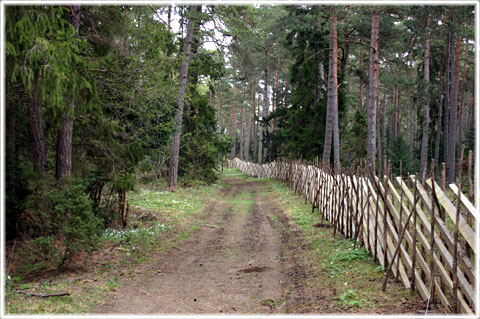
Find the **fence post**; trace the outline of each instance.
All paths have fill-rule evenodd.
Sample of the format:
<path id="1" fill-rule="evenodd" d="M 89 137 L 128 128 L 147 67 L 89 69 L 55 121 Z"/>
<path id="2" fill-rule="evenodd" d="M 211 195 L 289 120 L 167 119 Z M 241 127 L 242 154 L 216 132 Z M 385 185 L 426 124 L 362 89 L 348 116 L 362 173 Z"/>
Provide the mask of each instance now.
<path id="1" fill-rule="evenodd" d="M 417 235 L 416 224 L 417 214 L 416 209 L 417 199 L 418 201 L 417 195 L 418 191 L 417 190 L 417 176 L 415 173 L 414 191 L 414 195 L 413 214 L 413 233 L 412 238 L 413 236 L 412 249 L 412 265 L 410 282 L 411 286 L 411 291 L 414 292 L 415 288 L 415 273 L 416 251 L 416 245 Z"/>
<path id="2" fill-rule="evenodd" d="M 462 145 L 460 157 L 459 167 L 458 190 L 457 206 L 455 224 L 454 238 L 453 257 L 453 287 L 452 291 L 454 312 L 458 314 L 458 297 L 457 293 L 458 285 L 457 266 L 458 244 L 459 227 L 458 226 L 459 222 L 460 210 L 462 181 L 464 146 Z"/>

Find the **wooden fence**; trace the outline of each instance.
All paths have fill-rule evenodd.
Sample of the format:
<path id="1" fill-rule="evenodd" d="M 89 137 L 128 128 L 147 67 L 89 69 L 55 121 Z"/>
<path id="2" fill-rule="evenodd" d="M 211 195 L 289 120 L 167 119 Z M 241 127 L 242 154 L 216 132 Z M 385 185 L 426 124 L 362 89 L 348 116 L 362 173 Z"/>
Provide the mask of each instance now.
<path id="1" fill-rule="evenodd" d="M 441 188 L 431 177 L 422 184 L 414 174 L 405 180 L 400 177 L 392 178 L 387 174 L 380 178 L 372 174 L 368 174 L 364 168 L 344 170 L 337 174 L 302 161 L 280 161 L 261 165 L 236 159 L 228 161 L 228 166 L 240 169 L 245 174 L 257 177 L 265 177 L 285 182 L 297 193 L 302 195 L 313 205 L 312 212 L 316 207 L 322 214 L 322 224 L 324 219 L 332 224 L 334 234 L 337 232 L 369 250 L 387 272 L 382 289 L 386 289 L 389 277 L 401 282 L 405 288 L 418 291 L 427 305 L 439 302 L 453 313 L 474 314 L 477 306 L 476 290 L 477 280 L 475 257 L 477 253 L 476 239 L 478 235 L 474 226 L 478 217 L 478 211 L 465 195 L 461 193 L 455 184 L 450 184 L 448 189 Z"/>

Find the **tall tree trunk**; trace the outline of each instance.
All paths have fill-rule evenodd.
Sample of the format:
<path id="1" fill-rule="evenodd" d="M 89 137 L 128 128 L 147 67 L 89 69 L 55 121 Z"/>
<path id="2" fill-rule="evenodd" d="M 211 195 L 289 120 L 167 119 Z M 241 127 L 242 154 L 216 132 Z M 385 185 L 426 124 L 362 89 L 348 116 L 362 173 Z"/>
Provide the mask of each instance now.
<path id="1" fill-rule="evenodd" d="M 169 178 L 168 189 L 175 192 L 177 184 L 178 170 L 180 143 L 180 138 L 181 134 L 183 113 L 185 101 L 185 93 L 188 80 L 188 73 L 191 57 L 191 49 L 193 37 L 193 31 L 195 27 L 196 17 L 192 16 L 188 20 L 187 31 L 183 52 L 183 58 L 180 75 L 179 91 L 177 97 L 177 103 L 178 107 L 174 121 L 174 130 L 172 142 L 169 170 Z M 196 5 L 192 5 L 190 12 L 196 14 L 198 10 Z"/>
<path id="2" fill-rule="evenodd" d="M 429 131 L 430 119 L 430 100 L 429 96 L 430 92 L 430 70 L 429 66 L 430 62 L 430 18 L 428 15 L 426 23 L 426 38 L 425 42 L 424 63 L 424 80 L 425 84 L 424 93 L 425 102 L 424 111 L 424 115 L 422 131 L 421 158 L 420 165 L 420 175 L 422 182 L 425 180 L 425 176 L 427 160 L 428 148 L 428 141 L 430 130 Z"/>
<path id="3" fill-rule="evenodd" d="M 376 127 L 376 153 L 378 164 L 377 168 L 377 172 L 378 176 L 380 176 L 383 165 L 382 151 L 381 132 L 381 126 L 380 105 L 377 99 L 377 105 L 379 109 L 377 110 Z"/>
<path id="4" fill-rule="evenodd" d="M 377 77 L 377 84 L 376 101 L 377 111 L 376 118 L 377 124 L 376 122 L 376 127 L 377 133 L 376 131 L 377 142 L 376 146 L 377 148 L 376 152 L 377 156 L 377 162 L 378 166 L 377 168 L 378 172 L 377 172 L 379 177 L 381 174 L 381 170 L 383 166 L 382 148 L 381 143 L 381 118 L 379 113 L 380 111 L 380 90 L 379 77 Z"/>
<path id="5" fill-rule="evenodd" d="M 450 89 L 451 83 L 450 79 L 451 67 L 450 68 L 451 60 L 451 32 L 448 32 L 447 41 L 446 67 L 444 77 L 445 75 L 445 88 L 444 86 L 445 93 L 445 101 L 444 118 L 443 122 L 444 126 L 443 142 L 444 148 L 444 163 L 448 163 L 449 144 L 448 140 L 449 132 L 449 125 L 451 97 L 451 93 Z"/>
<path id="6" fill-rule="evenodd" d="M 435 164 L 439 165 L 439 155 L 441 136 L 442 127 L 443 97 L 443 85 L 444 81 L 443 72 L 443 66 L 445 59 L 444 51 L 445 47 L 442 50 L 440 63 L 439 78 L 439 90 L 438 105 L 437 124 L 436 137 L 435 144 L 434 159 Z"/>
<path id="7" fill-rule="evenodd" d="M 469 123 L 468 127 L 469 131 L 472 130 L 474 130 L 475 126 L 475 117 L 476 119 L 475 110 L 475 86 L 476 76 L 476 72 L 473 72 L 472 90 L 472 94 L 470 103 L 469 118 Z"/>
<path id="8" fill-rule="evenodd" d="M 409 116 L 408 127 L 408 135 L 409 157 L 409 165 L 412 169 L 413 162 L 414 148 L 414 110 L 415 108 L 414 103 L 415 85 L 411 87 L 410 94 Z M 414 46 L 413 39 L 410 45 L 411 49 L 409 53 L 409 77 L 414 80 L 413 69 L 413 44 Z"/>
<path id="9" fill-rule="evenodd" d="M 368 102 L 367 112 L 368 126 L 367 156 L 367 162 L 371 167 L 373 172 L 375 172 L 376 136 L 376 114 L 377 88 L 378 66 L 378 43 L 379 21 L 379 12 L 375 9 L 372 15 L 372 25 L 371 34 L 370 55 L 369 79 Z"/>
<path id="10" fill-rule="evenodd" d="M 255 102 L 256 104 L 255 98 L 256 84 L 256 80 L 254 79 L 251 89 L 251 103 L 249 111 L 248 109 L 248 114 L 247 133 L 245 145 L 245 159 L 246 161 L 250 161 L 250 145 L 252 129 L 252 119 L 255 108 Z"/>
<path id="11" fill-rule="evenodd" d="M 257 154 L 260 136 L 258 135 L 258 131 L 259 125 L 258 127 L 259 109 L 259 101 L 255 98 L 254 113 L 253 111 L 252 130 L 253 130 L 252 139 L 253 144 L 252 159 L 253 162 L 258 162 L 258 152 Z"/>
<path id="12" fill-rule="evenodd" d="M 394 103 L 393 101 L 394 106 L 394 110 L 392 113 L 392 139 L 395 143 L 397 139 L 397 121 L 398 115 L 397 117 L 398 111 L 398 88 L 395 88 L 394 91 Z"/>
<path id="13" fill-rule="evenodd" d="M 31 142 L 34 168 L 34 171 L 45 177 L 47 173 L 47 168 L 46 153 L 45 140 L 43 128 L 43 115 L 41 101 L 40 80 L 38 77 L 34 80 L 32 98 L 31 102 L 29 104 L 29 130 Z"/>
<path id="14" fill-rule="evenodd" d="M 363 86 L 364 86 L 362 78 L 360 78 L 359 95 L 359 104 L 358 104 L 361 110 L 365 109 L 364 108 L 364 103 L 363 90 Z M 362 70 L 363 66 L 364 59 L 363 54 L 363 43 L 361 43 L 360 46 L 360 70 Z"/>
<path id="15" fill-rule="evenodd" d="M 323 166 L 328 167 L 330 164 L 332 141 L 332 136 L 335 124 L 335 112 L 336 114 L 337 134 L 338 132 L 338 105 L 337 82 L 337 33 L 336 29 L 337 19 L 336 8 L 332 9 L 330 40 L 329 60 L 328 81 L 327 111 L 326 118 L 325 134 L 323 155 L 322 162 Z"/>
<path id="16" fill-rule="evenodd" d="M 245 160 L 244 144 L 245 126 L 245 109 L 246 93 L 245 86 L 243 89 L 243 97 L 241 107 L 241 117 L 240 126 L 241 124 L 240 131 L 240 158 L 243 160 Z"/>
<path id="17" fill-rule="evenodd" d="M 172 6 L 168 6 L 167 17 L 167 26 L 168 30 L 171 30 L 171 12 Z M 167 49 L 168 51 L 168 48 Z"/>
<path id="18" fill-rule="evenodd" d="M 386 156 L 387 142 L 387 119 L 386 115 L 387 101 L 386 87 L 384 90 L 383 104 L 383 108 L 382 127 L 382 139 L 383 151 L 382 156 L 384 157 Z"/>
<path id="19" fill-rule="evenodd" d="M 266 73 L 265 77 L 266 82 L 265 85 L 264 91 L 265 97 L 263 109 L 263 115 L 262 115 L 264 122 L 267 117 L 269 113 L 269 109 L 268 100 L 269 102 L 268 93 L 268 76 Z M 263 123 L 262 137 L 263 145 L 263 162 L 267 162 L 268 147 L 266 143 L 265 138 L 267 134 L 268 127 L 267 127 L 266 123 Z M 266 72 L 269 70 L 265 69 Z"/>
<path id="20" fill-rule="evenodd" d="M 264 139 L 266 127 L 264 122 L 263 122 L 268 115 L 268 70 L 266 67 L 264 70 L 264 95 L 263 104 L 262 121 L 260 127 L 259 141 L 258 162 L 260 165 L 263 162 L 262 157 L 262 155 L 264 159 L 266 156 L 267 150 Z M 260 111 L 259 114 L 260 116 Z"/>
<path id="21" fill-rule="evenodd" d="M 75 108 L 75 105 L 73 101 L 73 97 L 70 97 L 70 100 L 68 104 L 69 109 L 63 114 L 60 127 L 57 138 L 56 159 L 56 175 L 57 181 L 63 177 L 71 174 L 72 166 L 72 147 L 73 125 L 73 120 Z M 71 5 L 70 10 L 69 21 L 73 26 L 76 32 L 77 37 L 80 23 L 80 5 Z"/>
<path id="22" fill-rule="evenodd" d="M 287 76 L 285 80 L 284 92 L 283 99 L 283 104 L 285 108 L 287 105 L 287 98 L 289 87 L 289 77 Z M 290 62 L 287 58 L 286 65 L 286 74 L 289 74 L 289 70 Z"/>
<path id="23" fill-rule="evenodd" d="M 468 67 L 467 69 L 468 54 L 469 50 L 468 49 L 468 42 L 467 40 L 465 44 L 464 63 L 463 67 L 462 86 L 462 90 L 461 95 L 459 112 L 458 119 L 459 120 L 458 125 L 458 141 L 457 145 L 458 149 L 461 149 L 461 146 L 463 142 L 463 120 L 465 104 L 465 97 L 466 87 L 467 77 Z"/>
<path id="24" fill-rule="evenodd" d="M 217 124 L 218 132 L 220 132 L 222 131 L 221 122 L 222 102 L 221 104 L 222 85 L 221 80 L 219 84 L 219 89 L 217 93 Z"/>
<path id="25" fill-rule="evenodd" d="M 277 92 L 276 93 L 278 83 L 280 67 L 281 67 L 280 61 L 281 61 L 279 56 L 277 60 L 277 65 L 276 67 L 274 83 L 273 87 L 272 98 L 272 112 L 276 110 L 277 105 L 278 101 L 278 97 Z M 272 119 L 270 129 L 270 133 L 273 133 L 275 125 L 275 123 L 274 119 Z"/>
<path id="26" fill-rule="evenodd" d="M 334 155 L 334 164 L 335 170 L 338 174 L 341 168 L 340 155 L 339 125 L 338 92 L 338 79 L 337 74 L 338 56 L 337 33 L 337 19 L 336 8 L 334 8 L 334 14 L 332 17 L 332 38 L 333 68 L 333 83 L 332 83 L 334 91 L 333 107 L 333 133 Z"/>
<path id="27" fill-rule="evenodd" d="M 397 140 L 401 132 L 401 127 L 402 122 L 401 111 L 402 107 L 401 106 L 401 101 L 402 95 L 399 89 L 397 89 L 397 104 L 396 110 L 397 119 L 396 123 L 397 125 L 396 130 L 397 134 L 396 136 Z"/>
<path id="28" fill-rule="evenodd" d="M 67 114 L 67 113 L 62 116 L 61 127 L 58 133 L 57 141 L 56 154 L 56 176 L 57 180 L 62 178 L 71 174 L 72 164 L 72 146 L 73 124 L 73 114 L 75 107 L 74 103 L 72 101 L 70 104 L 71 115 Z"/>
<path id="29" fill-rule="evenodd" d="M 237 136 L 236 132 L 237 130 L 236 109 L 236 104 L 235 97 L 237 92 L 237 88 L 235 85 L 233 88 L 232 106 L 231 113 L 231 121 L 232 119 L 231 128 L 231 138 L 232 144 L 231 148 L 230 157 L 231 159 L 235 158 L 236 154 L 236 148 Z"/>
<path id="30" fill-rule="evenodd" d="M 451 40 L 451 66 L 450 64 L 451 72 L 450 77 L 451 85 L 450 96 L 451 94 L 450 105 L 449 132 L 448 141 L 448 156 L 446 165 L 447 167 L 447 182 L 452 184 L 455 180 L 455 164 L 456 152 L 457 118 L 458 101 L 459 67 L 460 45 L 460 39 L 459 37 L 456 46 L 455 43 L 456 33 L 453 33 Z"/>

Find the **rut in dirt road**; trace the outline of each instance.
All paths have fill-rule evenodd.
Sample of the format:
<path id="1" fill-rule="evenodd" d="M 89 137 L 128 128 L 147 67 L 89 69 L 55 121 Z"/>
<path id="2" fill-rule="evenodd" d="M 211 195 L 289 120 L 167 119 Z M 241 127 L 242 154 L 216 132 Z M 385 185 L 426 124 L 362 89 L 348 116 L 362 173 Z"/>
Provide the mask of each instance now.
<path id="1" fill-rule="evenodd" d="M 272 220 L 273 209 L 270 203 L 263 201 L 259 194 L 266 182 L 259 181 L 249 182 L 227 181 L 229 189 L 216 200 L 211 202 L 206 209 L 207 216 L 202 227 L 189 238 L 167 252 L 159 253 L 154 257 L 156 261 L 145 267 L 134 281 L 119 289 L 109 302 L 97 307 L 94 312 L 103 313 L 266 313 L 288 311 L 288 302 L 284 293 L 291 280 L 286 274 L 287 266 L 292 263 L 281 253 L 286 243 L 279 230 Z M 288 299 L 299 298 L 300 291 L 289 291 Z"/>

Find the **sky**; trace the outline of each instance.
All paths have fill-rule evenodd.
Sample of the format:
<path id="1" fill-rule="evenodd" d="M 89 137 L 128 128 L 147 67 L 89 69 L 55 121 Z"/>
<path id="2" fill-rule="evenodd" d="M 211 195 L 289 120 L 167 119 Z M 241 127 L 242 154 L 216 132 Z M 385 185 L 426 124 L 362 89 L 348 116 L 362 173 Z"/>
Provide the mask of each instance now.
<path id="1" fill-rule="evenodd" d="M 214 37 L 225 46 L 229 44 L 230 41 L 228 37 L 224 38 L 222 34 L 217 30 L 215 28 L 213 21 L 209 21 L 203 25 L 203 29 L 209 31 L 214 31 Z M 180 32 L 180 16 L 172 9 L 171 16 L 171 25 L 172 31 L 176 33 Z M 217 46 L 213 40 L 206 37 L 202 47 L 208 50 L 216 50 Z M 154 18 L 158 20 L 162 20 L 165 24 L 168 19 L 167 9 L 163 12 L 159 12 L 158 16 Z M 216 22 L 217 24 L 223 26 L 222 22 L 217 20 Z"/>

